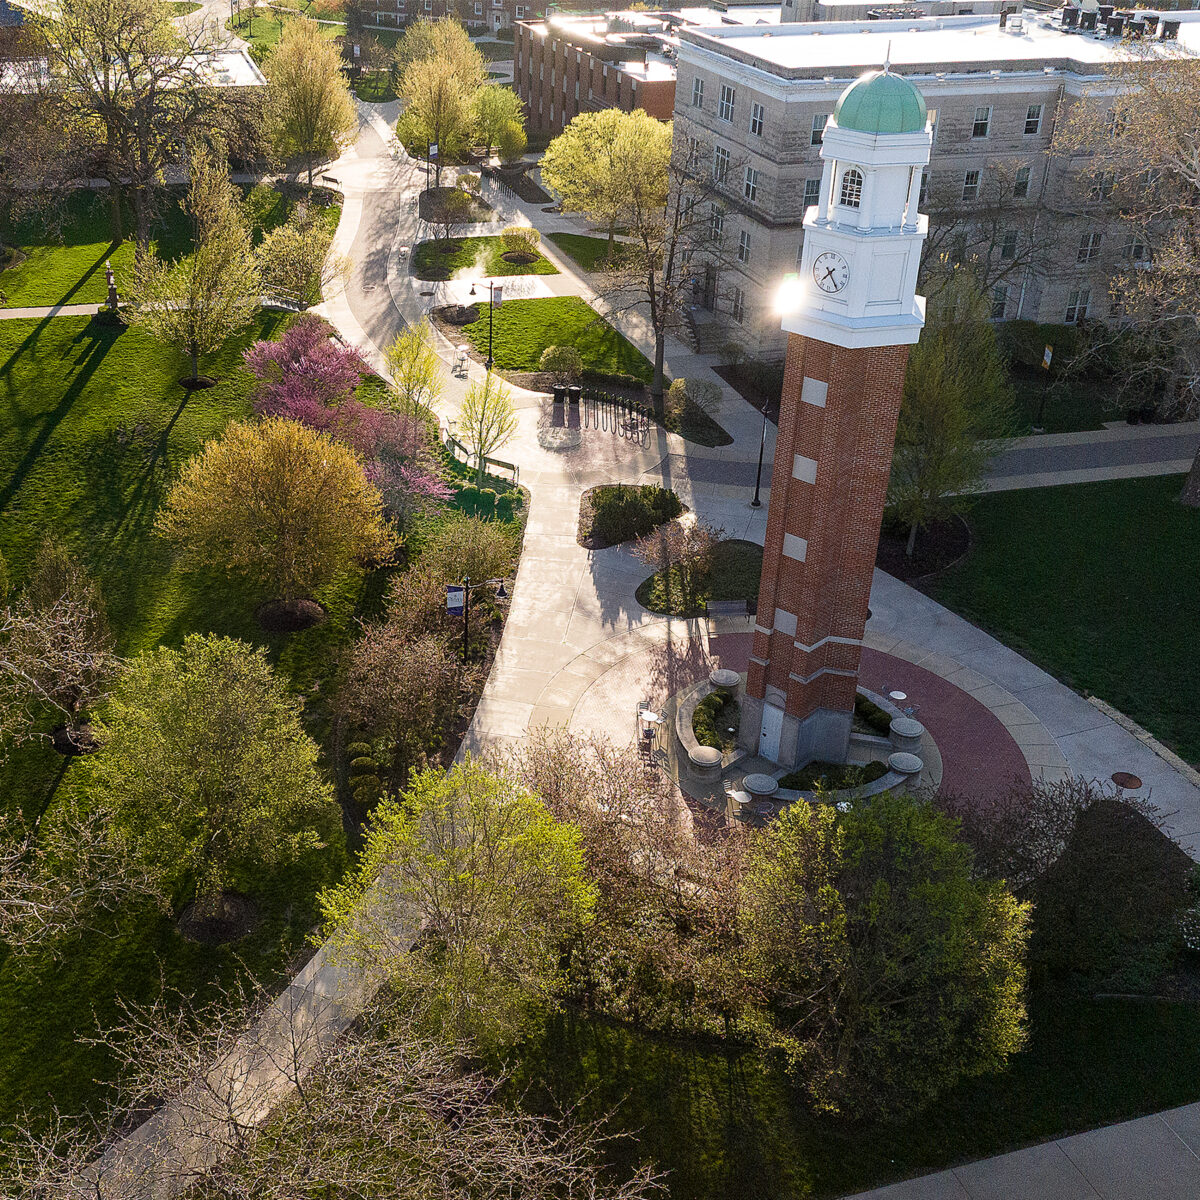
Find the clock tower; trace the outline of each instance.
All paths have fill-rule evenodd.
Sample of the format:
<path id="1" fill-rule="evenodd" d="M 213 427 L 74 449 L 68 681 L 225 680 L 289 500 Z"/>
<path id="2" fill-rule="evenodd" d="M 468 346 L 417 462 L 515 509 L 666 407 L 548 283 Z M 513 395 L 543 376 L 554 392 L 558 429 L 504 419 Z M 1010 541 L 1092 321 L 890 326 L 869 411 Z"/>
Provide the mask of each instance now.
<path id="1" fill-rule="evenodd" d="M 918 340 L 924 321 L 924 300 L 914 293 L 927 220 L 918 210 L 922 172 L 930 157 L 931 136 L 925 102 L 918 88 L 886 67 L 856 80 L 840 97 L 823 136 L 820 202 L 806 211 L 800 277 L 785 286 L 788 308 L 781 325 L 789 335 L 758 606 L 741 729 L 745 748 L 783 766 L 801 765 L 812 760 L 846 760 L 862 642 L 909 346 Z"/>

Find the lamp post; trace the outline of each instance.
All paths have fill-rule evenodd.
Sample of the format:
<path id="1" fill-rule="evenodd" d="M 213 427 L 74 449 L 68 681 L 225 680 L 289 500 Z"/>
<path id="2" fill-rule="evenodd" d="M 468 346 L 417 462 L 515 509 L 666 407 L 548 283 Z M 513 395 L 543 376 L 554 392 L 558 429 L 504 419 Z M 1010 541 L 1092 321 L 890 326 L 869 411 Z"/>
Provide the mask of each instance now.
<path id="1" fill-rule="evenodd" d="M 489 303 L 488 307 L 489 317 L 489 337 L 488 354 L 485 366 L 489 373 L 493 368 L 493 310 L 495 306 L 495 298 L 496 285 L 490 281 L 487 285 L 489 289 Z M 475 285 L 473 283 L 468 296 L 476 296 Z"/>
<path id="2" fill-rule="evenodd" d="M 764 402 L 762 427 L 758 459 L 754 497 L 749 506 L 756 509 L 761 507 L 760 489 L 761 475 L 764 457 L 765 441 L 767 426 L 767 414 Z"/>

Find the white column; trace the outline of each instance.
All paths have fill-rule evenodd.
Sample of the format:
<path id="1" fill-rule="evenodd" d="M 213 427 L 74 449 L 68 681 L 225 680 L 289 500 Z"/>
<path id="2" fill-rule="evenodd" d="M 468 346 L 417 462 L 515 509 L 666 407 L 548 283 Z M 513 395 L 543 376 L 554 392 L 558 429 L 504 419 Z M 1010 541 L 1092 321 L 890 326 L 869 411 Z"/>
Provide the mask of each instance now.
<path id="1" fill-rule="evenodd" d="M 824 168 L 825 172 L 822 183 L 822 191 L 818 219 L 823 224 L 829 224 L 831 217 L 833 192 L 836 181 L 838 164 L 836 160 L 825 160 Z"/>
<path id="2" fill-rule="evenodd" d="M 918 215 L 920 184 L 923 171 L 921 166 L 915 166 L 910 169 L 910 181 L 904 217 L 904 227 L 907 231 L 916 229 L 918 224 Z"/>

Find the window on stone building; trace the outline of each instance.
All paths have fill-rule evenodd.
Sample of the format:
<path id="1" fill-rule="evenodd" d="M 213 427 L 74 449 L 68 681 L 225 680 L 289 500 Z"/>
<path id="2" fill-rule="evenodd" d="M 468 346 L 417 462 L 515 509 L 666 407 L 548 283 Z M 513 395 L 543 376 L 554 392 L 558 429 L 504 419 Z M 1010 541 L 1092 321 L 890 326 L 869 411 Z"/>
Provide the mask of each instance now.
<path id="1" fill-rule="evenodd" d="M 746 167 L 744 177 L 744 199 L 751 201 L 756 201 L 758 192 L 760 172 L 756 169 L 750 167 Z"/>
<path id="2" fill-rule="evenodd" d="M 722 84 L 720 91 L 718 115 L 723 121 L 733 121 L 735 98 L 736 92 L 733 86 Z"/>
<path id="3" fill-rule="evenodd" d="M 1077 254 L 1077 263 L 1088 263 L 1093 261 L 1098 257 L 1101 241 L 1101 234 L 1097 232 L 1089 232 L 1081 235 L 1079 242 Z"/>
<path id="4" fill-rule="evenodd" d="M 689 168 L 693 168 L 698 164 L 700 157 L 701 142 L 698 138 L 688 135 L 686 140 L 687 152 L 686 164 Z"/>
<path id="5" fill-rule="evenodd" d="M 738 261 L 744 264 L 748 264 L 751 256 L 751 236 L 748 231 L 742 230 L 739 234 L 739 242 L 737 255 Z"/>
<path id="6" fill-rule="evenodd" d="M 828 119 L 828 114 L 817 114 L 812 119 L 810 144 L 814 146 L 820 146 L 823 142 L 823 135 Z"/>
<path id="7" fill-rule="evenodd" d="M 972 138 L 984 138 L 988 137 L 992 110 L 990 106 L 980 106 L 975 109 L 972 131 Z"/>
<path id="8" fill-rule="evenodd" d="M 723 236 L 725 217 L 724 211 L 718 205 L 714 204 L 710 206 L 710 235 L 714 241 L 719 241 Z"/>
<path id="9" fill-rule="evenodd" d="M 860 208 L 863 183 L 863 175 L 857 168 L 851 167 L 843 173 L 840 186 L 839 203 L 844 206 L 855 209 Z"/>
<path id="10" fill-rule="evenodd" d="M 1037 135 L 1040 131 L 1042 116 L 1043 106 L 1039 104 L 1028 105 L 1025 122 L 1024 131 L 1025 135 Z"/>
<path id="11" fill-rule="evenodd" d="M 804 205 L 806 208 L 820 203 L 821 177 L 805 179 L 804 188 Z"/>
<path id="12" fill-rule="evenodd" d="M 704 86 L 703 79 L 699 77 L 693 78 L 692 99 L 692 106 L 699 108 L 703 107 Z"/>
<path id="13" fill-rule="evenodd" d="M 1015 198 L 1024 198 L 1028 197 L 1029 192 L 1031 169 L 1027 166 L 1021 166 L 1016 172 L 1014 179 L 1014 184 L 1013 193 Z"/>
<path id="14" fill-rule="evenodd" d="M 1122 251 L 1123 258 L 1135 263 L 1140 263 L 1148 260 L 1147 247 L 1142 235 L 1130 233 L 1126 236 Z"/>
<path id="15" fill-rule="evenodd" d="M 1064 324 L 1075 324 L 1086 318 L 1090 299 L 1090 288 L 1076 288 L 1069 292 L 1067 305 L 1064 315 Z"/>
<path id="16" fill-rule="evenodd" d="M 756 102 L 751 105 L 750 130 L 751 134 L 757 136 L 761 136 L 763 131 L 764 109 L 761 104 Z"/>
<path id="17" fill-rule="evenodd" d="M 724 182 L 727 176 L 730 159 L 730 152 L 726 147 L 716 146 L 714 150 L 713 177 L 715 182 L 719 183 Z"/>
<path id="18" fill-rule="evenodd" d="M 745 311 L 745 296 L 743 290 L 737 286 L 732 289 L 731 310 L 731 314 L 734 321 L 739 324 L 744 323 Z"/>
<path id="19" fill-rule="evenodd" d="M 1000 250 L 1000 255 L 1003 260 L 1011 260 L 1016 257 L 1019 240 L 1019 231 L 1014 229 L 1005 230 L 1002 238 Z"/>
<path id="20" fill-rule="evenodd" d="M 991 318 L 995 320 L 1003 320 L 1006 314 L 1007 304 L 1007 287 L 1003 285 L 997 285 L 992 289 L 991 304 Z"/>
<path id="21" fill-rule="evenodd" d="M 977 200 L 979 191 L 981 172 L 977 170 L 969 170 L 964 173 L 962 192 L 961 198 L 964 202 Z"/>

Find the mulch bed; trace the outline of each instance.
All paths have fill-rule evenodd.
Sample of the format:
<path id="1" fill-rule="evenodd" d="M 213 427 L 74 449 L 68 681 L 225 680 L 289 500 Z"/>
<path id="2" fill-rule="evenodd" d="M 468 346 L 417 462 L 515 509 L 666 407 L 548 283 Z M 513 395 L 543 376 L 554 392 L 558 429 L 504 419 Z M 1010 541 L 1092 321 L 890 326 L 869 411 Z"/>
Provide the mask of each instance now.
<path id="1" fill-rule="evenodd" d="M 965 520 L 957 515 L 947 520 L 936 523 L 919 532 L 914 552 L 911 558 L 906 555 L 907 531 L 884 528 L 881 532 L 876 558 L 876 566 L 904 582 L 914 583 L 945 570 L 959 561 L 969 552 L 971 545 L 970 530 Z"/>
<path id="2" fill-rule="evenodd" d="M 254 931 L 260 920 L 258 908 L 250 898 L 240 894 L 231 892 L 223 894 L 216 903 L 215 911 L 200 913 L 194 901 L 186 906 L 178 919 L 177 927 L 181 935 L 187 940 L 206 945 L 219 945 L 242 939 Z"/>
<path id="3" fill-rule="evenodd" d="M 313 599 L 303 599 L 289 602 L 278 600 L 268 601 L 260 606 L 256 612 L 256 618 L 262 630 L 272 633 L 287 633 L 301 631 L 323 623 L 327 618 L 327 611 L 323 605 Z"/>

